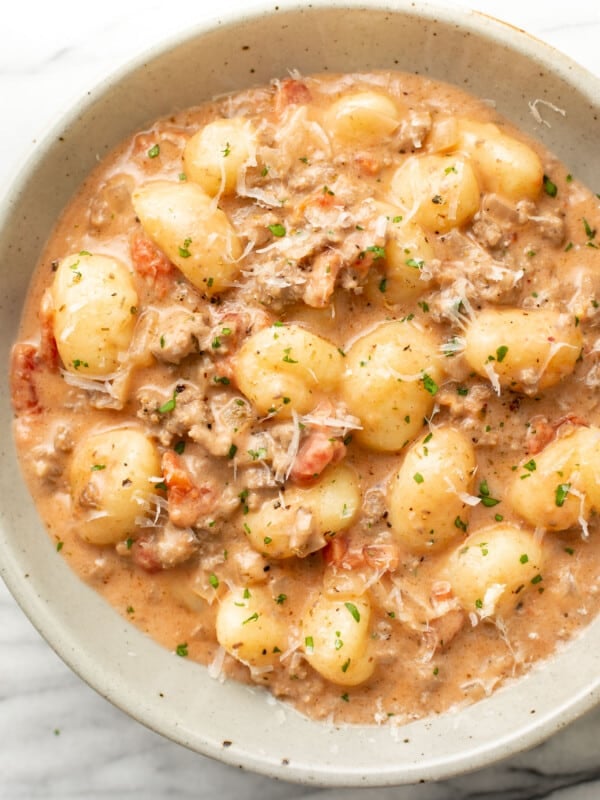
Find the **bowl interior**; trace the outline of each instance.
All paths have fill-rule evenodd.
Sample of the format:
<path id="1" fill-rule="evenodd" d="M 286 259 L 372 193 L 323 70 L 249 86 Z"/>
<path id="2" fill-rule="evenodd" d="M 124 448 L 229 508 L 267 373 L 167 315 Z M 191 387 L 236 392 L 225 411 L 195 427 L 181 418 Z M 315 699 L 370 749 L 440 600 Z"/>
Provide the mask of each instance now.
<path id="1" fill-rule="evenodd" d="M 217 19 L 161 46 L 104 82 L 50 130 L 0 204 L 0 344 L 2 364 L 7 365 L 31 271 L 59 213 L 97 159 L 129 133 L 171 110 L 197 104 L 216 94 L 266 82 L 295 68 L 302 73 L 401 69 L 449 81 L 495 103 L 501 113 L 546 144 L 589 186 L 600 186 L 600 160 L 597 147 L 600 82 L 569 60 L 519 31 L 476 14 L 396 2 L 393 8 L 377 2 L 314 3 L 308 6 L 283 3 Z M 100 693 L 151 728 L 202 753 L 273 776 L 326 785 L 386 785 L 438 779 L 486 764 L 536 743 L 591 706 L 600 696 L 600 620 L 591 625 L 582 638 L 526 677 L 475 706 L 397 728 L 341 728 L 306 720 L 257 689 L 211 680 L 206 670 L 160 648 L 124 621 L 68 569 L 45 534 L 19 475 L 10 429 L 12 415 L 6 390 L 0 398 L 0 572 L 25 612 L 65 661 Z"/>

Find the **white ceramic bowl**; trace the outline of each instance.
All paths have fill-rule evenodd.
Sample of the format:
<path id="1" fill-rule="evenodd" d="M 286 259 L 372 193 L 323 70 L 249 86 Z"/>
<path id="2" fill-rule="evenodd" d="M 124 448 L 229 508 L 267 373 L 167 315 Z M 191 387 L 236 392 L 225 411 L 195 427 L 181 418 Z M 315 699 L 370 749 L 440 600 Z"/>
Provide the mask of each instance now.
<path id="1" fill-rule="evenodd" d="M 265 5 L 248 12 L 223 17 L 162 45 L 97 87 L 47 134 L 0 205 L 0 358 L 6 366 L 31 270 L 59 212 L 96 160 L 126 135 L 174 109 L 196 104 L 215 94 L 269 81 L 293 68 L 305 73 L 397 68 L 449 81 L 496 103 L 499 111 L 526 131 L 538 137 L 591 186 L 600 186 L 600 157 L 597 146 L 600 82 L 551 48 L 510 27 L 474 13 L 450 11 L 408 2 L 317 2 L 296 5 L 285 0 L 279 6 Z M 538 743 L 595 704 L 600 696 L 600 619 L 591 624 L 583 636 L 525 677 L 476 705 L 391 730 L 386 727 L 337 727 L 310 721 L 268 698 L 261 690 L 212 680 L 204 669 L 159 647 L 122 619 L 69 570 L 42 529 L 19 473 L 11 437 L 8 391 L 0 397 L 0 572 L 23 610 L 70 667 L 100 693 L 147 726 L 198 752 L 278 778 L 325 785 L 388 785 L 439 779 L 479 767 Z M 536 107 L 552 126 L 537 121 L 528 104 L 538 98 L 566 111 L 564 116 L 545 104 Z"/>

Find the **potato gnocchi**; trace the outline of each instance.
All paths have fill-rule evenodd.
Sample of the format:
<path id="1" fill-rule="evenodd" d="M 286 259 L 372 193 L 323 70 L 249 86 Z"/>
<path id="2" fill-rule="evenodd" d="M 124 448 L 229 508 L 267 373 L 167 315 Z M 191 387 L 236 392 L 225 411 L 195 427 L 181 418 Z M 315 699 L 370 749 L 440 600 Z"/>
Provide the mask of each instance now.
<path id="1" fill-rule="evenodd" d="M 550 153 L 483 103 L 452 87 L 401 72 L 292 77 L 174 114 L 131 136 L 99 166 L 61 217 L 39 263 L 13 353 L 11 383 L 16 437 L 24 473 L 58 552 L 126 617 L 177 655 L 207 665 L 211 673 L 258 684 L 310 716 L 348 722 L 394 725 L 477 701 L 578 633 L 600 606 L 600 413 L 598 409 L 600 300 L 597 198 Z"/>

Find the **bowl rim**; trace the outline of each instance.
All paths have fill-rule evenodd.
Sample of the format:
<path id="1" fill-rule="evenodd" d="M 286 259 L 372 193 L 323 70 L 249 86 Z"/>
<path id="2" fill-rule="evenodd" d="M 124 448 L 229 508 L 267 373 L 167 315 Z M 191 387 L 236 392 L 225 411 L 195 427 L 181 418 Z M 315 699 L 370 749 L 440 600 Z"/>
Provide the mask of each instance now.
<path id="1" fill-rule="evenodd" d="M 563 700 L 516 731 L 485 745 L 474 745 L 459 756 L 429 757 L 423 754 L 424 762 L 392 764 L 386 769 L 369 772 L 360 767 L 340 773 L 333 762 L 328 766 L 274 759 L 257 751 L 230 748 L 172 724 L 165 730 L 159 704 L 146 702 L 138 693 L 122 694 L 108 680 L 108 676 L 97 670 L 89 655 L 79 649 L 77 640 L 54 630 L 57 624 L 47 600 L 32 581 L 23 579 L 19 563 L 12 551 L 0 561 L 0 574 L 16 601 L 40 633 L 68 666 L 101 695 L 153 730 L 191 749 L 229 764 L 288 781 L 325 786 L 388 786 L 446 778 L 489 765 L 518 751 L 532 747 L 589 710 L 600 701 L 600 675 L 567 699 Z M 578 90 L 600 110 L 600 79 L 551 46 L 515 27 L 480 12 L 441 5 L 414 3 L 403 0 L 388 3 L 377 0 L 315 0 L 308 6 L 300 0 L 282 0 L 276 5 L 260 0 L 239 9 L 204 16 L 196 25 L 172 34 L 121 64 L 57 115 L 55 121 L 25 155 L 23 166 L 17 171 L 0 199 L 0 234 L 20 200 L 21 187 L 32 180 L 61 130 L 71 125 L 97 101 L 109 93 L 113 85 L 182 44 L 196 40 L 218 28 L 234 28 L 275 13 L 282 17 L 299 13 L 316 14 L 324 10 L 369 10 L 386 12 L 392 15 L 406 15 L 459 26 L 471 34 L 488 38 L 512 48 L 518 46 L 521 51 L 570 83 L 579 82 Z M 549 666 L 543 663 L 518 681 L 522 683 Z M 0 529 L 0 544 L 8 546 L 8 539 Z M 359 726 L 362 735 L 367 736 L 372 728 Z M 138 644 L 137 632 L 128 634 Z M 235 690 L 240 698 L 246 691 Z M 600 623 L 591 626 L 600 631 Z"/>

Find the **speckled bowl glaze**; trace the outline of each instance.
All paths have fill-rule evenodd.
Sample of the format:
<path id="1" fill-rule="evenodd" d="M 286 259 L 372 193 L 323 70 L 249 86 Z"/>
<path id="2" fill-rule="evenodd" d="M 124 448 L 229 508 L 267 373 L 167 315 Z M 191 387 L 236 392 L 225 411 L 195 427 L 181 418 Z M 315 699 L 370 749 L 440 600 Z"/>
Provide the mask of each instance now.
<path id="1" fill-rule="evenodd" d="M 216 94 L 265 82 L 294 68 L 304 73 L 389 68 L 413 71 L 455 83 L 481 97 L 493 99 L 499 111 L 529 133 L 539 138 L 590 186 L 600 186 L 600 157 L 597 146 L 600 82 L 553 49 L 515 29 L 478 14 L 406 2 L 318 2 L 262 4 L 240 14 L 221 16 L 157 47 L 98 86 L 50 130 L 0 204 L 0 345 L 4 376 L 0 407 L 0 572 L 26 614 L 71 668 L 106 698 L 149 727 L 200 753 L 278 778 L 321 785 L 376 786 L 436 780 L 478 768 L 540 742 L 598 702 L 600 695 L 600 619 L 590 625 L 584 635 L 525 677 L 474 706 L 391 729 L 387 727 L 340 727 L 309 721 L 255 688 L 210 679 L 205 668 L 172 655 L 138 632 L 73 575 L 43 531 L 19 473 L 10 430 L 12 416 L 6 389 L 6 366 L 32 268 L 58 214 L 91 167 L 125 135 L 176 108 L 193 105 Z M 536 98 L 547 102 L 536 104 L 547 125 L 529 107 Z"/>

